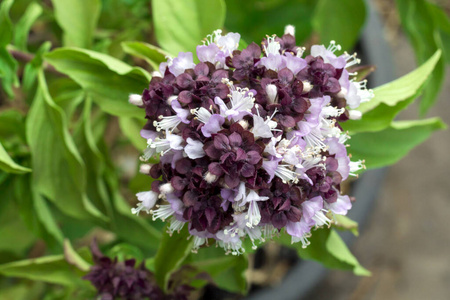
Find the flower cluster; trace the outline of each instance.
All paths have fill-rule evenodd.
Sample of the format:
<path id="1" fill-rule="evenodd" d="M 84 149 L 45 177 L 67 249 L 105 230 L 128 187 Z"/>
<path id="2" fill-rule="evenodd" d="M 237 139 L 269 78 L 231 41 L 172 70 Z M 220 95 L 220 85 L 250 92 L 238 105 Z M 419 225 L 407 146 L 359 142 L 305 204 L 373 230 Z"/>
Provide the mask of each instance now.
<path id="1" fill-rule="evenodd" d="M 91 267 L 90 272 L 82 279 L 89 280 L 96 289 L 98 293 L 99 299 L 105 300 L 122 299 L 136 300 L 141 299 L 166 300 L 187 300 L 193 288 L 189 284 L 187 276 L 181 276 L 183 268 L 172 274 L 168 290 L 165 294 L 158 285 L 152 272 L 145 268 L 143 262 L 136 270 L 135 266 L 136 262 L 134 258 L 123 261 L 118 261 L 117 257 L 113 259 L 103 255 L 94 239 L 91 244 L 91 249 L 93 260 L 95 265 Z"/>
<path id="2" fill-rule="evenodd" d="M 292 25 L 288 26 L 283 37 L 269 36 L 259 45 L 253 43 L 238 51 L 240 36 L 237 32 L 223 35 L 220 29 L 216 31 L 197 47 L 198 64 L 194 63 L 193 53 L 181 53 L 161 64 L 142 96 L 132 95 L 129 101 L 145 109 L 148 122 L 140 134 L 149 141 L 143 155 L 143 161 L 159 154 L 160 162 L 153 165 L 143 164 L 140 171 L 154 177 L 150 191 L 137 193 L 139 202 L 133 213 L 137 214 L 142 210 L 152 214 L 154 219 L 169 220 L 169 232 L 179 231 L 183 226 L 187 226 L 197 248 L 213 239 L 229 253 L 238 254 L 244 251 L 242 240 L 249 237 L 255 248 L 255 242 L 264 240 L 285 229 L 295 243 L 299 241 L 306 247 L 311 230 L 314 226 L 329 225 L 334 214 L 346 214 L 352 205 L 349 197 L 340 193 L 341 182 L 364 166 L 361 161 L 351 163 L 345 144 L 349 136 L 341 130 L 340 123 L 350 119 L 357 119 L 362 116 L 355 108 L 373 97 L 372 91 L 366 89 L 366 81 L 356 82 L 350 68 L 359 62 L 355 55 L 344 54 L 337 56 L 333 53 L 341 47 L 332 42 L 328 48 L 317 45 L 311 47 L 310 54 L 303 58 L 306 49 L 296 46 Z"/>

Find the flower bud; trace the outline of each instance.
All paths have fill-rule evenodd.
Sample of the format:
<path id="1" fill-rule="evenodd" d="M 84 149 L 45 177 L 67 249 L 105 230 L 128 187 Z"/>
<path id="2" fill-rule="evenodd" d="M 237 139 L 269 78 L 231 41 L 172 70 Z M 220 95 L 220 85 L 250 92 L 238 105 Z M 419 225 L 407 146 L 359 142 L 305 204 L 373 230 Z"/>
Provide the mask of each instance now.
<path id="1" fill-rule="evenodd" d="M 292 25 L 287 25 L 284 30 L 284 34 L 289 34 L 293 36 L 295 36 L 295 27 Z"/>
<path id="2" fill-rule="evenodd" d="M 140 173 L 148 175 L 149 173 L 150 175 L 150 172 L 152 165 L 148 164 L 141 164 L 139 170 Z"/>
<path id="3" fill-rule="evenodd" d="M 137 106 L 142 106 L 143 104 L 142 96 L 138 94 L 130 94 L 129 97 L 129 103 L 134 105 Z"/>
<path id="4" fill-rule="evenodd" d="M 268 84 L 266 87 L 266 92 L 269 99 L 269 102 L 272 104 L 276 102 L 277 94 L 277 88 L 276 86 L 272 84 Z"/>
<path id="5" fill-rule="evenodd" d="M 349 113 L 349 118 L 352 120 L 357 120 L 361 119 L 362 115 L 362 113 L 360 111 L 356 110 L 350 110 Z"/>
<path id="6" fill-rule="evenodd" d="M 303 91 L 304 93 L 308 93 L 313 87 L 314 86 L 309 83 L 311 82 L 305 81 L 301 82 L 303 83 Z"/>

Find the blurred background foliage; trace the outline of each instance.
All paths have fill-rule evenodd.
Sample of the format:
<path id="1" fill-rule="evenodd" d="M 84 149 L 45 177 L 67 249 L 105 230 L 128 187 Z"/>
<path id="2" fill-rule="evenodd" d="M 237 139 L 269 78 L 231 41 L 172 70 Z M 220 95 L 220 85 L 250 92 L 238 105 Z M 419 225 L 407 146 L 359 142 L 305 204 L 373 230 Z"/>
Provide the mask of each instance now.
<path id="1" fill-rule="evenodd" d="M 161 240 L 164 225 L 145 216 L 136 217 L 130 213 L 130 207 L 136 203 L 134 193 L 149 189 L 150 178 L 139 173 L 139 153 L 147 144 L 138 134 L 145 122 L 142 111 L 126 103 L 129 93 L 140 93 L 147 87 L 152 71 L 169 55 L 177 55 L 178 51 L 193 51 L 203 38 L 217 28 L 241 33 L 243 41 L 259 43 L 266 34 L 282 34 L 285 26 L 290 23 L 296 27 L 297 44 L 307 46 L 317 43 L 327 44 L 333 39 L 350 51 L 355 46 L 368 14 L 366 4 L 363 0 L 152 0 L 0 0 L 0 299 L 70 299 L 91 297 L 96 291 L 79 277 L 87 271 L 81 266 L 92 263 L 86 246 L 95 235 L 104 249 L 111 249 L 109 254 L 144 259 L 156 255 L 159 260 L 166 260 L 171 241 Z M 424 63 L 438 50 L 443 51 L 424 72 L 432 78 L 415 78 L 418 82 L 406 105 L 415 99 L 423 88 L 419 111 L 423 117 L 435 101 L 445 74 L 445 66 L 450 60 L 450 24 L 447 14 L 436 5 L 424 0 L 397 0 L 391 4 L 397 11 L 403 28 L 415 50 L 418 64 Z M 149 259 L 148 264 L 162 280 L 183 264 L 188 263 L 196 267 L 196 272 L 208 271 L 219 286 L 235 292 L 245 292 L 246 257 L 224 257 L 222 249 L 208 248 L 195 255 L 189 253 L 163 267 Z M 334 231 L 329 231 L 316 237 L 340 246 L 339 250 L 321 249 L 298 250 L 302 257 L 320 260 L 313 251 L 332 255 L 324 263 L 328 266 L 364 273 L 347 249 L 337 242 Z M 395 162 L 412 147 L 426 138 L 432 131 L 444 127 L 439 120 L 387 128 L 394 117 L 394 113 L 384 127 L 392 136 L 389 144 L 397 139 L 398 130 L 408 129 L 413 136 L 417 125 L 422 133 L 399 152 L 386 159 L 374 157 L 374 168 Z M 361 139 L 374 140 L 376 133 Z M 370 162 L 371 153 L 361 153 Z M 373 151 L 386 151 L 383 145 Z M 386 112 L 380 111 L 375 119 Z M 368 119 L 367 128 L 373 126 Z"/>

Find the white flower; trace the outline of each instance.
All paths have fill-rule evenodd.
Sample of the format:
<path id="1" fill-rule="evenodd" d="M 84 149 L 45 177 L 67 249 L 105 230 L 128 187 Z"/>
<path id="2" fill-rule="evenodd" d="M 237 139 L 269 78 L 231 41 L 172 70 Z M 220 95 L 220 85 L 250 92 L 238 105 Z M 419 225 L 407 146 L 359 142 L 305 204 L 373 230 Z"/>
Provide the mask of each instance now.
<path id="1" fill-rule="evenodd" d="M 155 206 L 156 202 L 158 199 L 158 194 L 152 191 L 149 191 L 145 192 L 141 192 L 136 194 L 137 197 L 139 201 L 141 201 L 142 202 L 138 203 L 136 208 L 132 208 L 132 213 L 138 215 L 141 210 L 145 210 L 148 213 L 150 213 L 151 209 Z"/>

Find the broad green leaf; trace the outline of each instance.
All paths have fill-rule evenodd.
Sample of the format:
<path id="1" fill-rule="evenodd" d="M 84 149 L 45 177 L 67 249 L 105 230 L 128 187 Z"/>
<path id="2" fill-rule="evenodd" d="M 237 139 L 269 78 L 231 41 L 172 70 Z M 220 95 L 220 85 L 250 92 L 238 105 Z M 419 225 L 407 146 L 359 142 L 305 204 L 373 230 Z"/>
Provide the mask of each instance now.
<path id="1" fill-rule="evenodd" d="M 0 144 L 0 169 L 9 173 L 21 174 L 29 172 L 31 172 L 31 169 L 21 166 L 14 162 L 3 147 L 1 143 Z"/>
<path id="2" fill-rule="evenodd" d="M 189 256 L 191 260 L 187 263 L 195 268 L 200 272 L 205 272 L 212 277 L 215 283 L 221 288 L 231 292 L 245 293 L 247 288 L 247 281 L 245 276 L 245 272 L 248 267 L 248 259 L 246 254 L 238 255 L 226 255 L 223 248 L 211 246 L 209 247 L 198 249 L 198 253 L 194 253 Z"/>
<path id="3" fill-rule="evenodd" d="M 155 257 L 155 275 L 157 283 L 165 290 L 167 289 L 169 279 L 172 273 L 178 269 L 186 258 L 191 252 L 193 246 L 194 240 L 190 235 L 186 225 L 179 233 L 171 235 L 165 232 L 160 243 L 160 245 Z"/>
<path id="4" fill-rule="evenodd" d="M 227 11 L 225 25 L 228 30 L 233 32 L 237 32 L 241 34 L 241 41 L 245 40 L 250 43 L 253 41 L 258 44 L 268 35 L 277 34 L 279 37 L 283 35 L 285 26 L 290 24 L 296 27 L 295 34 L 298 46 L 311 35 L 312 29 L 311 21 L 313 17 L 314 10 L 318 1 L 312 0 L 268 0 L 264 1 L 256 0 L 249 0 L 245 1 L 237 0 L 226 0 Z M 240 43 L 239 48 L 241 50 L 246 47 Z"/>
<path id="5" fill-rule="evenodd" d="M 113 218 L 112 206 L 111 203 L 103 176 L 106 170 L 106 164 L 104 154 L 107 155 L 107 153 L 102 153 L 97 146 L 98 142 L 94 136 L 93 131 L 93 127 L 91 119 L 91 115 L 92 101 L 90 97 L 85 97 L 83 112 L 81 119 L 74 131 L 74 140 L 86 166 L 86 191 L 89 198 L 97 207 L 101 207 L 103 212 L 104 212 L 111 218 Z M 97 118 L 104 118 L 102 111 Z M 97 125 L 103 128 L 103 124 L 99 123 Z"/>
<path id="6" fill-rule="evenodd" d="M 128 103 L 128 98 L 131 93 L 141 94 L 144 89 L 147 88 L 150 80 L 150 75 L 141 68 L 132 67 L 114 58 L 107 55 L 87 50 L 74 48 L 60 48 L 45 55 L 45 59 L 59 71 L 67 75 L 81 86 L 85 90 L 91 93 L 94 101 L 105 111 L 111 114 L 119 116 L 131 116 L 142 117 L 143 113 L 140 109 Z"/>
<path id="7" fill-rule="evenodd" d="M 181 1 L 173 0 L 153 0 L 152 4 L 153 22 L 158 43 L 164 50 L 176 55 L 180 52 L 190 51 L 195 53 L 196 46 L 201 44 L 201 40 L 214 31 L 223 27 L 226 9 L 224 0 L 185 0 Z"/>
<path id="8" fill-rule="evenodd" d="M 135 259 L 136 261 L 136 265 L 139 265 L 144 259 L 144 255 L 141 250 L 137 247 L 133 245 L 126 243 L 121 243 L 116 245 L 107 252 L 108 257 L 116 257 L 120 261 L 124 261 L 130 259 Z"/>
<path id="9" fill-rule="evenodd" d="M 435 52 L 443 47 L 439 32 L 439 24 L 435 23 L 439 19 L 430 12 L 430 7 L 426 0 L 417 0 L 413 1 L 403 0 L 396 0 L 397 10 L 398 10 L 402 26 L 405 32 L 412 44 L 416 54 L 416 59 L 418 63 L 422 63 L 428 59 Z M 432 107 L 436 100 L 445 76 L 445 58 L 441 57 L 434 70 L 428 83 L 425 88 L 424 93 L 420 103 L 420 112 L 422 116 Z"/>
<path id="10" fill-rule="evenodd" d="M 12 40 L 13 34 L 13 26 L 11 21 L 9 17 L 9 12 L 10 8 L 14 1 L 12 0 L 3 0 L 0 4 L 0 49 L 4 46 L 5 46 Z"/>
<path id="11" fill-rule="evenodd" d="M 49 256 L 32 259 L 28 259 L 0 265 L 0 275 L 8 277 L 15 277 L 28 279 L 36 281 L 41 281 L 56 284 L 84 289 L 93 289 L 89 282 L 81 278 L 85 273 L 72 266 L 66 262 L 63 255 L 56 255 L 52 256 Z M 87 253 L 87 248 L 83 250 Z"/>
<path id="12" fill-rule="evenodd" d="M 427 139 L 434 131 L 446 128 L 446 125 L 438 118 L 432 118 L 428 119 L 415 121 L 395 121 L 387 128 L 378 132 L 374 132 L 354 134 L 348 142 L 350 145 L 349 151 L 352 155 L 352 159 L 357 160 L 365 160 L 365 164 L 368 169 L 383 167 L 392 164 L 396 162 L 409 153 L 409 151 Z"/>
<path id="13" fill-rule="evenodd" d="M 321 42 L 327 45 L 330 41 L 334 40 L 341 45 L 343 50 L 350 51 L 357 40 L 361 29 L 364 23 L 366 14 L 366 8 L 363 0 L 343 0 L 339 1 L 331 0 L 319 0 L 315 10 L 312 22 L 313 28 L 318 34 Z"/>
<path id="14" fill-rule="evenodd" d="M 438 27 L 438 35 L 435 39 L 440 39 L 441 48 L 443 52 L 443 55 L 446 60 L 446 64 L 450 63 L 450 18 L 443 9 L 436 5 L 428 2 L 427 5 L 429 9 L 429 13 L 431 14 L 436 26 Z"/>
<path id="15" fill-rule="evenodd" d="M 101 9 L 101 0 L 52 0 L 56 20 L 62 29 L 63 31 L 63 41 L 65 46 L 75 46 L 83 48 L 90 48 Z"/>
<path id="16" fill-rule="evenodd" d="M 14 44 L 18 49 L 23 51 L 27 51 L 27 42 L 28 36 L 30 29 L 39 16 L 42 14 L 43 10 L 39 4 L 35 2 L 31 2 L 28 6 L 25 12 L 18 22 L 15 27 L 14 40 Z"/>
<path id="17" fill-rule="evenodd" d="M 326 228 L 320 228 L 311 232 L 312 236 L 308 240 L 310 241 L 310 245 L 303 249 L 301 243 L 290 244 L 290 236 L 287 234 L 282 234 L 279 240 L 282 243 L 287 246 L 297 249 L 298 254 L 302 259 L 313 260 L 318 262 L 329 268 L 345 270 L 352 270 L 357 275 L 361 275 L 365 276 L 370 275 L 370 272 L 360 265 L 359 263 L 349 250 L 338 234 L 334 230 Z"/>
<path id="18" fill-rule="evenodd" d="M 122 45 L 123 50 L 127 53 L 145 60 L 154 70 L 159 71 L 159 64 L 166 61 L 166 56 L 170 56 L 170 54 L 159 48 L 153 45 L 147 43 L 141 42 L 123 42 Z"/>
<path id="19" fill-rule="evenodd" d="M 332 226 L 340 230 L 348 230 L 352 232 L 355 236 L 359 236 L 358 224 L 357 222 L 352 220 L 346 216 L 337 214 L 333 216 L 335 221 Z"/>
<path id="20" fill-rule="evenodd" d="M 64 241 L 64 256 L 66 261 L 70 264 L 85 272 L 89 271 L 91 265 L 87 262 L 75 251 L 70 242 L 67 238 Z"/>
<path id="21" fill-rule="evenodd" d="M 0 137 L 4 138 L 8 138 L 14 136 L 19 136 L 25 141 L 24 132 L 25 134 L 24 118 L 23 114 L 17 110 L 13 109 L 8 109 L 0 111 Z"/>
<path id="22" fill-rule="evenodd" d="M 379 131 L 388 127 L 400 111 L 404 109 L 416 99 L 421 93 L 426 83 L 428 78 L 439 60 L 441 51 L 439 49 L 429 60 L 417 69 L 398 79 L 374 89 L 375 96 L 370 102 L 362 103 L 358 110 L 365 112 L 360 120 L 350 120 L 342 124 L 344 130 L 348 130 L 352 133 L 361 132 L 370 132 Z"/>
<path id="23" fill-rule="evenodd" d="M 33 86 L 36 81 L 37 75 L 42 65 L 43 59 L 43 54 L 48 52 L 52 46 L 50 42 L 47 41 L 42 44 L 36 52 L 34 58 L 29 62 L 25 66 L 22 81 L 22 87 L 25 92 L 30 93 Z"/>
<path id="24" fill-rule="evenodd" d="M 367 102 L 361 104 L 358 110 L 365 113 L 375 108 L 382 103 L 390 106 L 394 106 L 403 101 L 417 94 L 417 93 L 429 77 L 441 56 L 441 51 L 437 50 L 427 61 L 418 68 L 398 79 L 378 87 L 374 89 L 374 98 Z"/>
<path id="25" fill-rule="evenodd" d="M 86 97 L 85 93 L 79 85 L 75 82 L 69 78 L 65 77 L 57 78 L 50 81 L 48 86 L 49 92 L 55 103 L 63 109 L 68 120 L 71 119 L 76 109 L 83 101 Z"/>
<path id="26" fill-rule="evenodd" d="M 0 46 L 0 77 L 1 85 L 8 96 L 11 100 L 14 96 L 14 93 L 12 87 L 18 87 L 19 85 L 17 74 L 16 75 L 18 65 L 16 61 L 9 52 L 5 48 Z"/>
<path id="27" fill-rule="evenodd" d="M 86 196 L 86 187 L 85 166 L 68 130 L 65 116 L 60 107 L 55 104 L 48 91 L 42 70 L 38 76 L 39 88 L 27 118 L 26 124 L 27 138 L 32 153 L 33 179 L 33 188 L 40 194 L 48 198 L 63 212 L 75 218 L 84 219 L 94 216 L 100 219 L 107 220 L 92 204 Z M 48 148 L 52 151 L 44 151 Z"/>
<path id="28" fill-rule="evenodd" d="M 43 197 L 34 191 L 31 185 L 31 174 L 17 178 L 14 182 L 14 193 L 18 211 L 23 221 L 32 232 L 37 236 L 43 239 L 48 247 L 53 250 L 62 250 L 63 239 L 64 239 L 62 232 L 58 226 L 46 201 Z"/>
<path id="29" fill-rule="evenodd" d="M 347 247 L 347 246 L 335 230 L 331 230 L 328 238 L 325 245 L 328 252 L 332 255 L 337 259 L 352 266 L 353 266 L 353 271 L 355 275 L 364 276 L 368 276 L 371 274 L 368 270 L 361 266 L 357 260 Z"/>
<path id="30" fill-rule="evenodd" d="M 152 226 L 140 216 L 133 215 L 131 212 L 131 208 L 119 192 L 118 180 L 114 173 L 115 172 L 110 166 L 104 176 L 108 187 L 110 197 L 113 204 L 115 214 L 114 215 L 114 221 L 111 225 L 112 229 L 120 238 L 124 240 L 140 246 L 141 248 L 148 249 L 151 251 L 155 251 L 158 247 L 162 235 L 160 230 L 156 229 L 153 224 L 158 224 L 154 220 Z"/>
<path id="31" fill-rule="evenodd" d="M 6 206 L 2 206 L 0 213 L 0 251 L 5 251 L 13 253 L 18 256 L 26 255 L 25 251 L 30 248 L 36 239 L 32 232 L 28 230 L 18 215 L 17 209 L 13 201 L 7 201 Z M 2 193 L 2 202 L 6 202 L 6 186 L 0 186 Z M 13 193 L 13 186 L 9 186 L 10 189 Z M 2 262 L 3 258 L 1 258 Z"/>
<path id="32" fill-rule="evenodd" d="M 144 126 L 146 124 L 146 120 L 142 118 L 140 119 L 128 117 L 120 117 L 119 120 L 120 127 L 122 132 L 138 151 L 142 151 L 146 148 L 147 144 L 146 140 L 140 136 L 140 131 Z"/>

